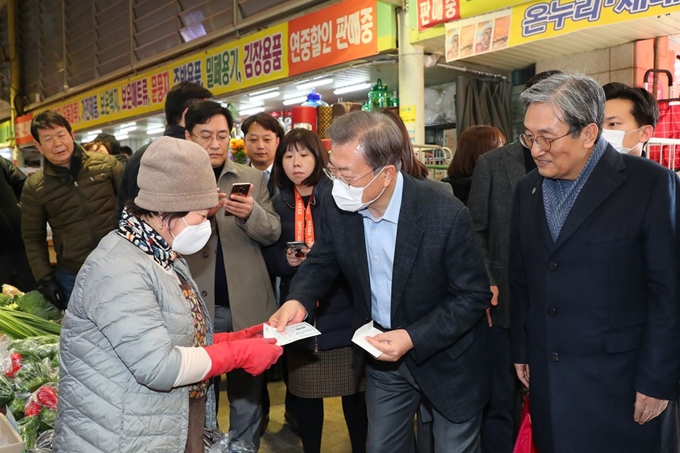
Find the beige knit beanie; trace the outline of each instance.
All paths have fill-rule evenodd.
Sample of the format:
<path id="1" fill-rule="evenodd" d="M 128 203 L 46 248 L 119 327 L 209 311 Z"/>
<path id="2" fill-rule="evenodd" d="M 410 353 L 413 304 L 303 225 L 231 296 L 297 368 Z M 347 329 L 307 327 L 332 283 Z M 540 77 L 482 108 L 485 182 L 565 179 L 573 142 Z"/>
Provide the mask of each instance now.
<path id="1" fill-rule="evenodd" d="M 134 201 L 137 206 L 150 211 L 161 212 L 175 212 L 194 211 L 212 208 L 218 204 L 217 185 L 208 154 L 202 147 L 192 142 L 164 136 L 153 141 L 144 153 L 141 159 L 137 182 L 140 190 Z"/>

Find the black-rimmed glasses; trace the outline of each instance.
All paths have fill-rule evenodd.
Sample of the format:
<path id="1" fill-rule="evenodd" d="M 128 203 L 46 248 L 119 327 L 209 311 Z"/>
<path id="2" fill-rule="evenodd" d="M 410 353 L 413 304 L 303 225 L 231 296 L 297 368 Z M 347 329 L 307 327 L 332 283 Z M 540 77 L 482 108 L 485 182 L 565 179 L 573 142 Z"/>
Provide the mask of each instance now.
<path id="1" fill-rule="evenodd" d="M 568 135 L 572 132 L 568 132 L 560 137 L 558 137 L 551 139 L 541 136 L 531 137 L 524 134 L 519 134 L 519 139 L 522 145 L 526 148 L 531 150 L 535 142 L 542 151 L 547 152 L 551 150 L 551 144 L 555 141 Z"/>

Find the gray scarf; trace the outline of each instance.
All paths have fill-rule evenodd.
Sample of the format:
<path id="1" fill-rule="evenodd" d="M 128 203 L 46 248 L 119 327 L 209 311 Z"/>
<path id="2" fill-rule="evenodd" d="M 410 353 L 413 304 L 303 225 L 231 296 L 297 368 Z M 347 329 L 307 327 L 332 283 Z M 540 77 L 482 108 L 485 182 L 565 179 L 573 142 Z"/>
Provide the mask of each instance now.
<path id="1" fill-rule="evenodd" d="M 558 237 L 565 222 L 581 190 L 584 186 L 593 170 L 606 150 L 608 143 L 605 139 L 600 138 L 581 172 L 574 181 L 544 178 L 542 186 L 543 190 L 543 200 L 546 217 L 553 241 L 556 242 Z"/>

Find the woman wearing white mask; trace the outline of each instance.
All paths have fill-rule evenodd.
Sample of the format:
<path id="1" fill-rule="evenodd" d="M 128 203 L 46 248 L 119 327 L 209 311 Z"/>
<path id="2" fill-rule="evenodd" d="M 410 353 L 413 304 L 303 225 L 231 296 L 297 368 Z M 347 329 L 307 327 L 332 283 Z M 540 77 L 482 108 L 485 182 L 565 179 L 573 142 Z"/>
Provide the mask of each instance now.
<path id="1" fill-rule="evenodd" d="M 207 218 L 209 209 L 219 204 L 209 157 L 201 147 L 191 142 L 164 137 L 152 142 L 141 161 L 138 179 L 140 193 L 123 212 L 118 229 L 108 234 L 88 258 L 79 273 L 63 324 L 60 354 L 61 364 L 60 395 L 54 449 L 61 452 L 180 452 L 203 453 L 203 427 L 215 428 L 215 410 L 213 392 L 208 392 L 209 378 L 239 367 L 254 375 L 260 374 L 278 359 L 283 350 L 261 337 L 262 325 L 234 333 L 213 335 L 211 322 L 196 286 L 181 255 L 194 253 L 202 248 L 212 233 Z"/>

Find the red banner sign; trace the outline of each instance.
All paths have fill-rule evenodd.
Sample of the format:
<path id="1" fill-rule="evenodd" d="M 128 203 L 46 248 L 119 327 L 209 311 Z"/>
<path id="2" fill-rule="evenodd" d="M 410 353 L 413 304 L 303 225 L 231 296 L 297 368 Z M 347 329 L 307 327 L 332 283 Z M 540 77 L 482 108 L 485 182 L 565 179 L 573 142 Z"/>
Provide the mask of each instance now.
<path id="1" fill-rule="evenodd" d="M 15 123 L 14 127 L 15 139 L 16 145 L 23 145 L 31 143 L 33 141 L 33 137 L 31 135 L 30 128 L 33 117 L 33 113 L 31 113 L 15 118 Z"/>
<path id="2" fill-rule="evenodd" d="M 373 55 L 378 54 L 377 18 L 376 0 L 353 0 L 346 1 L 290 21 L 288 25 L 289 47 L 288 45 L 289 75 L 296 75 Z"/>
<path id="3" fill-rule="evenodd" d="M 418 0 L 418 27 L 420 31 L 446 22 L 461 19 L 460 8 L 460 0 Z"/>

